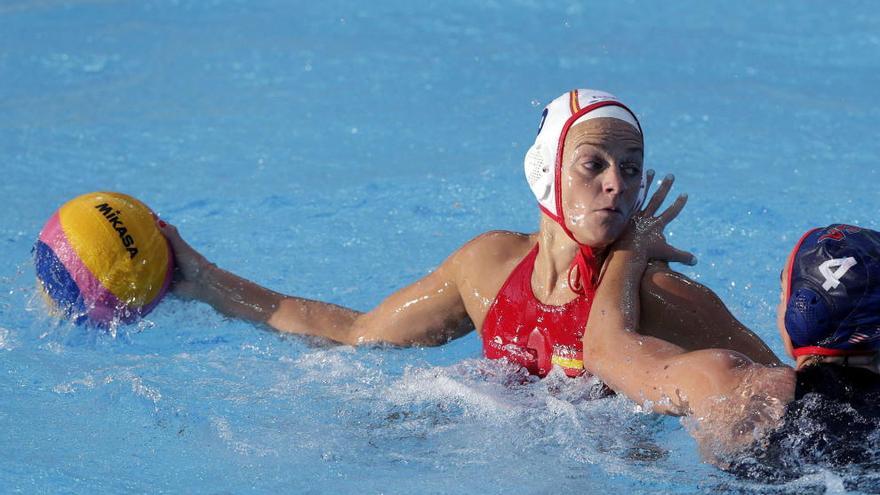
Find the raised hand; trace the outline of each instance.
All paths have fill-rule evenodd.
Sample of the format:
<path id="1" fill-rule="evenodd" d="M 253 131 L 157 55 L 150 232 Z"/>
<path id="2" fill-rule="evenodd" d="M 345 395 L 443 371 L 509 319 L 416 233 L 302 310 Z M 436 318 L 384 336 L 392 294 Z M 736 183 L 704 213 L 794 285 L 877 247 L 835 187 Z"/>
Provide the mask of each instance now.
<path id="1" fill-rule="evenodd" d="M 688 252 L 680 250 L 668 244 L 663 233 L 666 226 L 677 217 L 687 202 L 687 194 L 682 194 L 664 211 L 658 215 L 655 215 L 666 198 L 674 181 L 674 177 L 670 174 L 663 179 L 659 187 L 645 207 L 633 215 L 627 230 L 615 244 L 615 249 L 634 251 L 645 256 L 649 259 L 672 262 L 678 262 L 690 265 L 696 264 L 696 257 Z M 650 185 L 654 178 L 654 170 L 648 170 L 646 180 Z"/>

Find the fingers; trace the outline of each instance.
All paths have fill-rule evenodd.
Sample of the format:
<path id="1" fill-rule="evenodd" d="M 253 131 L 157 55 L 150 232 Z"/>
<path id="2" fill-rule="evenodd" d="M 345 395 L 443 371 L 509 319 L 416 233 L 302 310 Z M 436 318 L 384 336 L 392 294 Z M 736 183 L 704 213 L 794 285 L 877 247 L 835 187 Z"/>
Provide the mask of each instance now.
<path id="1" fill-rule="evenodd" d="M 156 224 L 160 231 L 167 236 L 171 231 L 176 231 L 175 226 L 169 224 L 160 218 L 157 218 Z"/>
<path id="2" fill-rule="evenodd" d="M 654 194 L 646 207 L 643 211 L 643 215 L 648 216 L 654 216 L 656 212 L 665 199 L 674 181 L 674 177 L 672 174 L 668 174 L 661 182 L 660 186 Z"/>
<path id="3" fill-rule="evenodd" d="M 661 258 L 665 261 L 682 263 L 689 266 L 693 266 L 697 264 L 697 258 L 693 254 L 686 251 L 680 250 L 671 246 L 667 246 L 667 250 Z"/>
<path id="4" fill-rule="evenodd" d="M 164 220 L 158 219 L 157 224 L 159 229 L 172 245 L 172 247 L 176 252 L 179 247 L 189 247 L 181 237 L 176 227 L 163 221 Z"/>
<path id="5" fill-rule="evenodd" d="M 643 185 L 645 190 L 639 193 L 641 197 L 642 201 L 640 205 L 644 204 L 644 201 L 647 197 L 648 192 L 650 192 L 650 188 L 653 183 L 655 175 L 655 171 L 652 169 L 648 169 L 645 174 L 644 181 Z"/>
<path id="6" fill-rule="evenodd" d="M 668 208 L 658 217 L 661 221 L 663 225 L 667 225 L 674 219 L 675 219 L 682 210 L 687 202 L 688 197 L 687 194 L 682 194 L 678 196 L 678 197 L 669 208 Z"/>

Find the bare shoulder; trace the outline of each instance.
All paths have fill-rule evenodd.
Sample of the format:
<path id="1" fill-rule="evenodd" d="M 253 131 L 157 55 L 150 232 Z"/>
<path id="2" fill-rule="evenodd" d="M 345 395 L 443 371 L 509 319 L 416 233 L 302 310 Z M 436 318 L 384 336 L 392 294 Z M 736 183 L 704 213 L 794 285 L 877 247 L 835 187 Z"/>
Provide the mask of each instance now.
<path id="1" fill-rule="evenodd" d="M 520 259 L 526 255 L 536 241 L 533 235 L 508 231 L 495 230 L 484 233 L 471 240 L 461 247 L 453 256 L 456 262 L 461 265 L 472 266 L 483 266 L 487 264 L 495 266 Z"/>
<path id="2" fill-rule="evenodd" d="M 516 266 L 537 242 L 535 236 L 507 231 L 491 231 L 480 235 L 465 244 L 444 263 L 450 273 L 450 278 L 454 279 L 468 313 L 477 330 L 481 331 L 483 320 L 505 281 Z"/>
<path id="3" fill-rule="evenodd" d="M 500 230 L 492 230 L 479 235 L 471 240 L 462 247 L 466 249 L 487 249 L 491 248 L 503 250 L 516 249 L 527 249 L 535 242 L 532 234 Z"/>

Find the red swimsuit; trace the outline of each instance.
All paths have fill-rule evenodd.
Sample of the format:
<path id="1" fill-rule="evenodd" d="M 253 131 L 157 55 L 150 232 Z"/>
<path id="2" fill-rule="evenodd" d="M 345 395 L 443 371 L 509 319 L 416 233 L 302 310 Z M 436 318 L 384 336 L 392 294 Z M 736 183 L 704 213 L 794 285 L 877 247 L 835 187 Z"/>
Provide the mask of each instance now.
<path id="1" fill-rule="evenodd" d="M 543 377 L 548 373 L 554 364 L 562 367 L 568 376 L 577 376 L 583 373 L 582 338 L 588 318 L 594 292 L 590 290 L 564 305 L 556 306 L 544 304 L 535 297 L 531 287 L 531 278 L 538 251 L 537 243 L 509 276 L 490 307 L 483 324 L 482 335 L 484 352 L 487 358 L 494 359 L 505 358 L 528 369 L 530 373 Z"/>

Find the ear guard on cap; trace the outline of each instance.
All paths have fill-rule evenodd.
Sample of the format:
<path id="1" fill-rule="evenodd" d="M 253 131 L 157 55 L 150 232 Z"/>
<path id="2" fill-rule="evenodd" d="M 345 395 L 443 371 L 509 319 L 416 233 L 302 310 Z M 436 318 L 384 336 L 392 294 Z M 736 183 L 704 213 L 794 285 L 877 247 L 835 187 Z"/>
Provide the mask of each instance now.
<path id="1" fill-rule="evenodd" d="M 542 210 L 558 221 L 562 218 L 562 212 L 557 210 L 557 174 L 560 165 L 557 161 L 561 146 L 569 127 L 584 121 L 597 118 L 613 118 L 630 124 L 641 136 L 642 131 L 635 114 L 610 93 L 591 89 L 577 89 L 565 93 L 551 101 L 544 109 L 535 142 L 526 153 L 524 161 L 524 170 L 528 183 Z M 639 197 L 639 203 L 644 196 L 643 192 Z"/>
<path id="2" fill-rule="evenodd" d="M 832 336 L 830 325 L 832 309 L 822 294 L 808 287 L 801 287 L 791 292 L 785 314 L 785 326 L 794 346 L 799 347 L 815 345 Z"/>
<path id="3" fill-rule="evenodd" d="M 526 177 L 529 186 L 541 205 L 555 212 L 555 198 L 552 193 L 554 186 L 554 177 L 552 169 L 555 165 L 546 154 L 540 142 L 537 142 L 529 148 L 524 161 Z"/>

